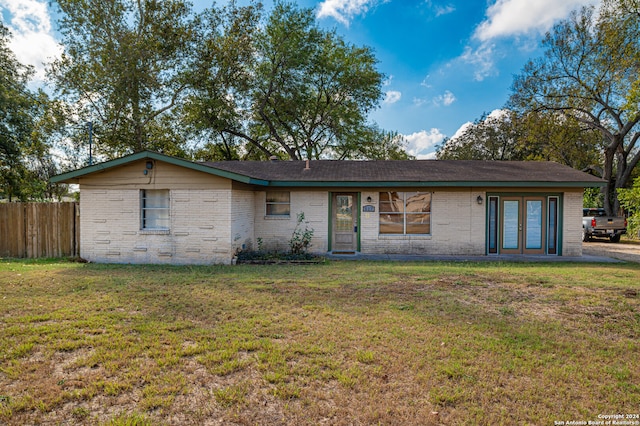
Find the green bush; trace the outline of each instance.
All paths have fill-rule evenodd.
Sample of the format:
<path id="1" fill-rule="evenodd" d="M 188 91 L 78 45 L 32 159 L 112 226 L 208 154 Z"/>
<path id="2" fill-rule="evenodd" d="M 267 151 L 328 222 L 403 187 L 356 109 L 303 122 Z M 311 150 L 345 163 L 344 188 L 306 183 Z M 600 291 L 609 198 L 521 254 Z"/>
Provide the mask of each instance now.
<path id="1" fill-rule="evenodd" d="M 631 238 L 638 238 L 640 230 L 640 177 L 635 179 L 633 186 L 630 188 L 618 189 L 618 197 L 620 204 L 628 214 L 628 220 L 627 235 Z"/>

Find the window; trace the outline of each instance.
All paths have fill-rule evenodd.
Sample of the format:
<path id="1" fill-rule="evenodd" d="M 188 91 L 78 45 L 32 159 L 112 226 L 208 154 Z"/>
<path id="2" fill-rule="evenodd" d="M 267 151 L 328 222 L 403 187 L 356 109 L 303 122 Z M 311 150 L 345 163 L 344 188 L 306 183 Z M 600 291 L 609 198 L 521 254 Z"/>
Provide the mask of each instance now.
<path id="1" fill-rule="evenodd" d="M 558 254 L 558 216 L 559 210 L 558 206 L 559 202 L 559 197 L 548 197 L 548 217 L 547 224 L 548 222 L 547 237 L 547 254 Z"/>
<path id="2" fill-rule="evenodd" d="M 169 190 L 141 190 L 141 229 L 146 230 L 169 230 L 170 224 L 170 213 Z"/>
<path id="3" fill-rule="evenodd" d="M 498 252 L 498 197 L 493 196 L 489 197 L 488 220 L 488 252 L 491 254 L 497 254 Z"/>
<path id="4" fill-rule="evenodd" d="M 430 225 L 431 193 L 423 192 L 381 192 L 379 195 L 379 210 L 380 214 L 379 218 L 380 234 L 398 234 L 402 235 L 431 234 Z"/>
<path id="5" fill-rule="evenodd" d="M 271 191 L 266 193 L 266 216 L 290 216 L 290 193 L 287 191 Z"/>

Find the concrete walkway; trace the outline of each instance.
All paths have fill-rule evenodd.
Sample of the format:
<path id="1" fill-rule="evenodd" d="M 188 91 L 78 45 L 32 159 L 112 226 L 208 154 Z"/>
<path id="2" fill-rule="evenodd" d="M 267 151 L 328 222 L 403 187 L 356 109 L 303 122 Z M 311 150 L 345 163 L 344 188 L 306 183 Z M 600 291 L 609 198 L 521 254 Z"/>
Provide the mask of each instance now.
<path id="1" fill-rule="evenodd" d="M 351 261 L 356 260 L 383 261 L 413 261 L 418 262 L 422 261 L 459 262 L 571 262 L 594 263 L 620 263 L 624 261 L 614 258 L 605 256 L 585 254 L 580 257 L 557 256 L 535 255 L 502 255 L 480 256 L 452 255 L 403 255 L 381 254 L 365 254 L 357 253 L 355 254 L 329 254 L 325 256 L 327 259 Z"/>

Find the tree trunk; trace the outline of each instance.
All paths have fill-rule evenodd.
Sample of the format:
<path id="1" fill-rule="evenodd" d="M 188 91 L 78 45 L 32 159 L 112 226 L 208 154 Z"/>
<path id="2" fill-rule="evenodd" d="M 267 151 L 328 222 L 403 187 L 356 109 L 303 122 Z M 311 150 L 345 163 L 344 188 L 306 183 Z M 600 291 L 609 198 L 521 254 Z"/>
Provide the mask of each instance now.
<path id="1" fill-rule="evenodd" d="M 612 215 L 614 205 L 615 191 L 615 180 L 613 176 L 613 166 L 615 157 L 616 145 L 612 143 L 605 148 L 604 153 L 605 154 L 604 169 L 603 179 L 606 181 L 606 185 L 603 189 L 604 201 L 603 206 L 608 216 Z"/>

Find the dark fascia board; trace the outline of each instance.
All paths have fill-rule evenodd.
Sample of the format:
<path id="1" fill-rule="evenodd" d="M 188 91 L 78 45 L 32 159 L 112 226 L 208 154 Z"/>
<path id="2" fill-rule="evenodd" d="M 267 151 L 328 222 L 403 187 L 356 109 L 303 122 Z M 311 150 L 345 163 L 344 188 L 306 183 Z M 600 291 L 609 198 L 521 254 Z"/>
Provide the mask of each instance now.
<path id="1" fill-rule="evenodd" d="M 306 181 L 302 182 L 296 181 L 271 181 L 268 186 L 273 187 L 347 187 L 351 188 L 358 187 L 366 188 L 381 187 L 491 187 L 550 188 L 574 188 L 597 187 L 603 187 L 607 184 L 603 182 L 539 182 L 515 181 L 511 182 L 499 181 L 456 181 L 444 182 L 440 181 L 436 182 L 424 181 L 389 181 L 377 182 L 373 181 L 367 182 L 338 182 L 334 181 L 326 182 Z"/>
<path id="2" fill-rule="evenodd" d="M 141 160 L 150 159 L 164 162 L 178 166 L 205 173 L 210 174 L 248 184 L 266 186 L 270 183 L 267 181 L 253 178 L 243 175 L 214 168 L 182 159 L 150 151 L 143 151 L 123 157 L 58 175 L 50 178 L 50 182 L 55 183 L 65 182 L 66 183 L 77 183 L 77 179 L 86 175 L 106 170 Z"/>

